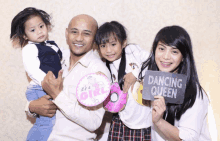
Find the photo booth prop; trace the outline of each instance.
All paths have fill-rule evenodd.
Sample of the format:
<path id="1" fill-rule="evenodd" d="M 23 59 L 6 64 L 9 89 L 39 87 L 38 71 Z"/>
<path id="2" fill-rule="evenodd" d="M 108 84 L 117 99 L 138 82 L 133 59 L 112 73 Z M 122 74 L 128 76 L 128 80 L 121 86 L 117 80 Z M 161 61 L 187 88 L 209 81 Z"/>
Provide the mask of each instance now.
<path id="1" fill-rule="evenodd" d="M 127 93 L 123 93 L 123 92 L 120 88 L 119 84 L 117 83 L 113 83 L 111 87 L 110 94 L 104 102 L 103 105 L 106 110 L 110 112 L 115 113 L 119 112 L 124 109 L 125 106 L 127 102 Z"/>
<path id="2" fill-rule="evenodd" d="M 137 82 L 139 81 L 135 82 L 134 87 L 133 85 L 132 95 L 135 100 L 138 104 L 143 105 L 142 98 L 143 85 L 139 82 Z"/>
<path id="3" fill-rule="evenodd" d="M 166 103 L 182 104 L 184 99 L 185 92 L 186 86 L 186 75 L 180 74 L 163 72 L 159 71 L 153 71 L 147 70 L 144 77 L 143 89 L 142 98 L 145 100 L 149 100 L 153 101 L 154 100 L 154 96 L 159 95 L 164 97 Z"/>
<path id="4" fill-rule="evenodd" d="M 87 75 L 82 78 L 81 79 L 78 84 L 76 90 L 76 96 L 78 100 L 81 104 L 89 107 L 96 106 L 103 102 L 108 96 L 110 92 L 110 82 L 106 76 L 98 74 L 92 73 Z"/>

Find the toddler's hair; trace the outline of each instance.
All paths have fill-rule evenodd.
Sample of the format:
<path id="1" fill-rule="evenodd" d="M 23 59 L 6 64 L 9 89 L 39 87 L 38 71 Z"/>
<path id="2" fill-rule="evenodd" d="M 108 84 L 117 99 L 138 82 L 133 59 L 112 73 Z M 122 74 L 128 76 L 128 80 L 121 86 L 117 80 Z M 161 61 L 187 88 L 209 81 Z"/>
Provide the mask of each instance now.
<path id="1" fill-rule="evenodd" d="M 124 26 L 118 22 L 116 21 L 110 21 L 112 22 L 107 22 L 100 26 L 96 34 L 96 39 L 95 37 L 96 43 L 99 47 L 100 44 L 104 44 L 110 41 L 109 40 L 109 39 L 111 35 L 113 35 L 115 39 L 119 40 L 119 41 L 122 45 L 123 43 L 127 38 L 126 30 Z"/>
<path id="2" fill-rule="evenodd" d="M 51 18 L 49 14 L 48 15 L 45 11 L 38 9 L 37 9 L 33 7 L 27 7 L 22 11 L 17 14 L 13 19 L 11 23 L 11 31 L 10 38 L 12 41 L 13 47 L 17 46 L 22 47 L 28 42 L 24 39 L 25 31 L 25 22 L 31 18 L 37 16 L 41 17 L 41 18 L 46 25 L 49 30 L 51 29 L 51 21 L 50 23 Z"/>

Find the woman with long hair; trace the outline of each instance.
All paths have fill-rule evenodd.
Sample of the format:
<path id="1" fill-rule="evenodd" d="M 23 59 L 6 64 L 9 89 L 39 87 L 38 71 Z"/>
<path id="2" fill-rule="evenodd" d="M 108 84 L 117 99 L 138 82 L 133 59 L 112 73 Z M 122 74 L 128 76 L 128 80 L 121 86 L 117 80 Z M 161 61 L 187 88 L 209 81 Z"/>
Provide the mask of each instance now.
<path id="1" fill-rule="evenodd" d="M 143 63 L 141 71 L 139 78 L 143 80 L 143 75 L 146 70 L 150 70 L 159 71 L 182 74 L 186 75 L 187 79 L 186 86 L 184 101 L 182 104 L 175 104 L 165 103 L 164 97 L 160 96 L 154 96 L 155 99 L 152 103 L 152 129 L 151 133 L 153 141 L 170 140 L 176 140 L 197 141 L 210 140 L 209 132 L 208 132 L 206 119 L 207 119 L 208 106 L 209 102 L 206 94 L 200 84 L 197 73 L 194 59 L 191 41 L 189 35 L 186 30 L 179 26 L 168 26 L 161 29 L 157 34 L 153 43 L 150 57 Z"/>

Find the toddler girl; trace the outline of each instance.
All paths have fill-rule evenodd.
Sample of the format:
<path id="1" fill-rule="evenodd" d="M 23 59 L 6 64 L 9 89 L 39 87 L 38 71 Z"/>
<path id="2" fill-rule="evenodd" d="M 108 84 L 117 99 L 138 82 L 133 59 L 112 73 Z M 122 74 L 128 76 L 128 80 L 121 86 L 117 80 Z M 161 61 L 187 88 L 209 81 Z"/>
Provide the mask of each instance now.
<path id="1" fill-rule="evenodd" d="M 51 29 L 50 17 L 45 11 L 30 7 L 23 10 L 16 15 L 12 21 L 11 26 L 11 33 L 10 38 L 12 41 L 14 47 L 19 47 L 18 46 L 22 48 L 22 54 L 24 66 L 26 71 L 28 75 L 32 80 L 29 85 L 26 92 L 26 96 L 28 101 L 35 100 L 47 94 L 44 91 L 41 86 L 41 82 L 45 76 L 48 71 L 52 71 L 57 78 L 58 73 L 61 68 L 62 52 L 54 41 L 48 41 L 48 33 Z M 55 121 L 55 116 L 51 117 L 37 116 L 35 123 L 29 132 L 27 138 L 28 141 L 46 141 L 50 134 Z"/>

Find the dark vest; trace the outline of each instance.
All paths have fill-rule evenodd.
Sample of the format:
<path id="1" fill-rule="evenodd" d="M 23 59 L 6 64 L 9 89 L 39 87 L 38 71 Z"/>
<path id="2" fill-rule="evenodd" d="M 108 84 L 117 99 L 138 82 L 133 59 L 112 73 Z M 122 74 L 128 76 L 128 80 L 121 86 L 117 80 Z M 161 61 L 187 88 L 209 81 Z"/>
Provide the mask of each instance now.
<path id="1" fill-rule="evenodd" d="M 62 58 L 62 53 L 57 45 L 54 41 L 48 41 L 46 42 L 56 46 L 58 48 L 58 52 L 57 52 L 50 47 L 46 46 L 44 42 L 39 44 L 34 44 L 37 46 L 38 50 L 38 57 L 40 61 L 40 69 L 47 74 L 49 72 L 47 71 L 52 71 L 56 78 L 58 77 L 58 73 L 60 69 L 61 70 L 62 66 L 61 68 L 61 64 L 60 62 Z"/>

